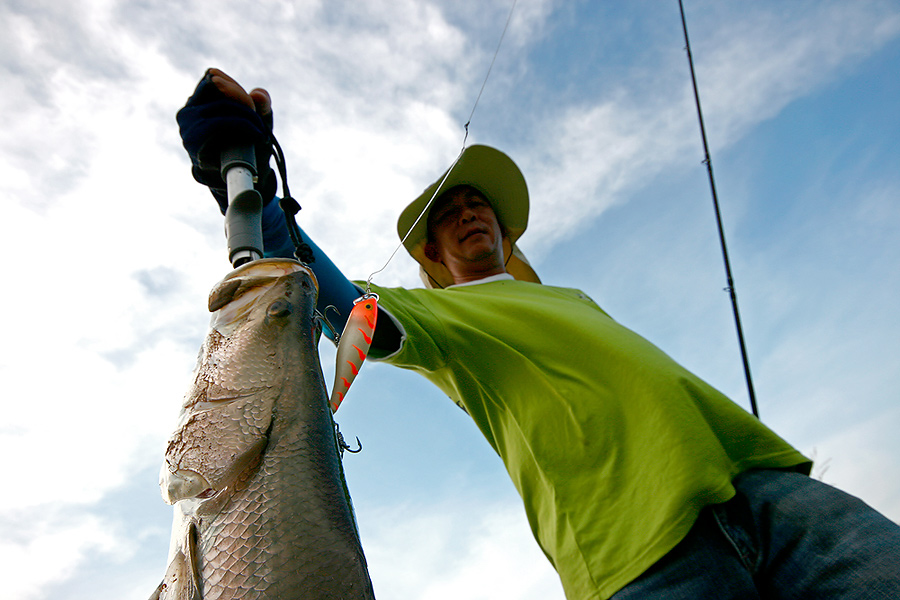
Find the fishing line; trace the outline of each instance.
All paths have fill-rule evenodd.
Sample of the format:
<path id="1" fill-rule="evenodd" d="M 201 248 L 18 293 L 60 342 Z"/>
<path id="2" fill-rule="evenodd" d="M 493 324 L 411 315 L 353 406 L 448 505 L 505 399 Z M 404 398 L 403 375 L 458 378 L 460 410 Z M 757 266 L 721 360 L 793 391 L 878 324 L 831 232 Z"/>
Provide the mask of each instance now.
<path id="1" fill-rule="evenodd" d="M 469 116 L 464 126 L 464 137 L 460 151 L 456 158 L 442 180 L 409 229 L 382 267 L 370 274 L 366 281 L 366 294 L 370 294 L 372 280 L 374 276 L 385 270 L 420 221 L 427 212 L 437 195 L 442 189 L 444 183 L 458 163 L 464 153 L 469 132 L 469 127 L 489 78 L 512 18 L 518 0 L 513 0 L 507 19 L 488 69 Z"/>
<path id="2" fill-rule="evenodd" d="M 751 375 L 749 361 L 742 328 L 735 287 L 729 260 L 717 195 L 711 160 L 704 123 L 688 34 L 685 15 L 682 0 L 679 0 L 679 5 L 685 40 L 685 48 L 690 68 L 691 77 L 701 134 L 705 157 L 703 161 L 707 168 L 721 247 L 726 272 L 727 286 L 724 291 L 729 292 L 732 306 L 751 407 L 754 416 L 759 418 L 759 414 Z"/>

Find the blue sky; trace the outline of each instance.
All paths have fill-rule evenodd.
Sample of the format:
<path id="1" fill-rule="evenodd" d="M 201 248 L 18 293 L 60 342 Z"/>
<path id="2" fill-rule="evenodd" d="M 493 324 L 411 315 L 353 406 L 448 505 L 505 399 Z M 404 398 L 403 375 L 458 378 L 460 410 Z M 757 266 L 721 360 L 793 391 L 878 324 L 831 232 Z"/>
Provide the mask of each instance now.
<path id="1" fill-rule="evenodd" d="M 156 481 L 162 454 L 207 325 L 206 293 L 228 270 L 220 217 L 210 196 L 192 180 L 173 117 L 207 66 L 218 66 L 248 86 L 269 88 L 303 226 L 350 277 L 363 278 L 383 264 L 396 246 L 395 215 L 451 163 L 512 3 L 482 1 L 258 2 L 251 11 L 241 2 L 195 0 L 181 5 L 123 0 L 28 3 L 0 0 L 0 107 L 6 117 L 0 141 L 0 198 L 8 253 L 1 308 L 6 318 L 0 368 L 5 386 L 0 446 L 6 458 L 6 492 L 0 499 L 0 561 L 7 597 L 17 600 L 97 597 L 146 598 L 165 570 L 172 509 L 160 500 Z M 762 419 L 802 451 L 817 458 L 816 474 L 900 521 L 900 402 L 900 333 L 895 307 L 900 293 L 900 111 L 900 4 L 894 1 L 685 1 L 715 173 Z M 686 61 L 677 0 L 598 2 L 520 0 L 470 128 L 469 140 L 506 150 L 524 170 L 532 196 L 532 216 L 521 246 L 547 284 L 581 287 L 608 311 L 748 409 Z M 369 363 L 337 415 L 345 436 L 361 438 L 365 450 L 344 460 L 375 588 L 380 598 L 563 599 L 554 574 L 530 536 L 518 497 L 495 455 L 462 411 L 416 375 Z M 419 285 L 412 261 L 401 253 L 374 281 L 388 285 Z M 322 360 L 328 381 L 334 350 L 322 343 Z"/>

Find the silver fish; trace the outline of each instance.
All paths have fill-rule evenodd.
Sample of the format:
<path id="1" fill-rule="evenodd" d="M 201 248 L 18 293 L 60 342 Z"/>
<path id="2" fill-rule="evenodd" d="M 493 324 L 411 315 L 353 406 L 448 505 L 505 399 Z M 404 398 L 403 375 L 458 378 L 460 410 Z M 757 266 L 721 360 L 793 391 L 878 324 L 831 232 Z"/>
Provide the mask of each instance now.
<path id="1" fill-rule="evenodd" d="M 314 313 L 317 285 L 311 272 L 295 261 L 268 259 L 249 263 L 228 274 L 210 293 L 209 308 L 213 314 L 209 332 L 200 354 L 192 385 L 185 397 L 175 432 L 170 436 L 160 482 L 164 500 L 176 506 L 169 566 L 164 579 L 150 599 L 208 600 L 231 599 L 260 600 L 375 599 L 342 470 L 339 448 L 317 352 Z"/>

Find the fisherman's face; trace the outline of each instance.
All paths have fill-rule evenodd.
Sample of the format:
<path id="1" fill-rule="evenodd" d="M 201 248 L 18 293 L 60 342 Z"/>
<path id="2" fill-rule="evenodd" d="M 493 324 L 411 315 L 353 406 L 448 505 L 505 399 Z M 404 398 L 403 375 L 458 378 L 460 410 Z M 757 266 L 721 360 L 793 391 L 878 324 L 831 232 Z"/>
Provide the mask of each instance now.
<path id="1" fill-rule="evenodd" d="M 469 187 L 454 188 L 442 197 L 440 203 L 430 210 L 427 223 L 431 241 L 426 246 L 426 255 L 432 260 L 443 263 L 455 277 L 476 278 L 503 271 L 503 233 L 495 213 L 488 201 L 474 189 Z"/>

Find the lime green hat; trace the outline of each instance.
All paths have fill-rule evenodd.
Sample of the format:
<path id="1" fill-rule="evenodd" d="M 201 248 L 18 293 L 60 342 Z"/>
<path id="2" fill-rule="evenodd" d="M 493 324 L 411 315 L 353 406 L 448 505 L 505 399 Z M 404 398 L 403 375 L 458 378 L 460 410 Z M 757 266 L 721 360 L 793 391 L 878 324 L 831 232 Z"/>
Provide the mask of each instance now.
<path id="1" fill-rule="evenodd" d="M 447 190 L 459 185 L 468 185 L 479 191 L 491 205 L 504 232 L 504 258 L 507 270 L 515 279 L 540 283 L 540 279 L 515 244 L 527 228 L 529 201 L 527 186 L 523 175 L 514 162 L 503 152 L 484 145 L 473 145 L 465 149 L 456 163 L 404 209 L 398 220 L 398 234 L 408 252 L 420 265 L 420 276 L 426 286 L 444 288 L 454 283 L 452 276 L 445 266 L 426 257 L 424 249 L 427 239 L 427 223 L 431 200 Z"/>

